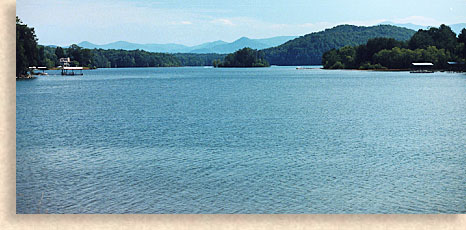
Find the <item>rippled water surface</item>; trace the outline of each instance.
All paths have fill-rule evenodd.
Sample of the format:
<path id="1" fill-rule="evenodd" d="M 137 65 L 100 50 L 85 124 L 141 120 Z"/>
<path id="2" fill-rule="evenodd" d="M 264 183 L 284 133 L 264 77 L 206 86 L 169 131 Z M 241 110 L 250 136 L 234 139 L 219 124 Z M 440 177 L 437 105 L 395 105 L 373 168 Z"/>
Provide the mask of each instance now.
<path id="1" fill-rule="evenodd" d="M 102 69 L 84 72 L 84 76 L 66 77 L 52 75 L 34 80 L 16 82 L 16 213 L 466 213 L 466 75 L 451 73 L 419 74 L 392 72 L 297 70 L 292 66 L 257 69 L 168 68 Z"/>

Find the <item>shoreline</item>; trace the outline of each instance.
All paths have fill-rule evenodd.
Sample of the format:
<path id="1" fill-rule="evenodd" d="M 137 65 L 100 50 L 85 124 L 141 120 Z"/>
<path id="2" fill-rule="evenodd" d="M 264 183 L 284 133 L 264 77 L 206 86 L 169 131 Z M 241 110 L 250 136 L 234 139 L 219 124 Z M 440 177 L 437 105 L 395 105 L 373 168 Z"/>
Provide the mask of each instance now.
<path id="1" fill-rule="evenodd" d="M 36 79 L 37 77 L 32 75 L 28 75 L 24 76 L 25 75 L 18 77 L 16 77 L 16 80 L 29 80 Z"/>
<path id="2" fill-rule="evenodd" d="M 308 67 L 286 66 L 278 66 L 274 65 L 267 67 L 217 67 L 209 66 L 205 65 L 207 66 L 174 66 L 152 67 L 105 67 L 97 68 L 83 67 L 83 70 L 109 69 L 132 68 L 186 68 L 193 67 L 206 68 L 233 69 L 238 69 L 257 68 L 261 69 L 261 68 L 284 67 L 292 67 L 296 69 L 297 70 L 318 70 L 316 69 L 325 70 L 335 70 L 358 71 L 363 71 L 386 72 L 407 72 L 414 71 L 411 69 L 328 69 L 321 67 Z M 438 72 L 446 72 L 465 73 L 466 71 L 443 70 L 433 70 L 431 71 Z M 61 70 L 61 68 L 57 68 L 56 67 L 47 69 L 48 70 Z M 32 77 L 17 77 L 17 79 L 29 79 Z M 40 75 L 42 74 L 38 74 L 36 75 Z"/>
<path id="3" fill-rule="evenodd" d="M 410 72 L 414 70 L 408 69 L 328 69 L 322 68 L 320 69 L 327 70 L 339 70 L 356 71 L 366 71 L 383 72 Z M 434 72 L 448 72 L 461 73 L 465 73 L 466 71 L 462 71 L 444 70 L 431 70 Z"/>
<path id="4" fill-rule="evenodd" d="M 368 71 L 385 72 L 405 72 L 412 71 L 409 69 L 331 69 L 321 68 L 319 69 L 326 70 L 340 70 L 357 71 Z"/>

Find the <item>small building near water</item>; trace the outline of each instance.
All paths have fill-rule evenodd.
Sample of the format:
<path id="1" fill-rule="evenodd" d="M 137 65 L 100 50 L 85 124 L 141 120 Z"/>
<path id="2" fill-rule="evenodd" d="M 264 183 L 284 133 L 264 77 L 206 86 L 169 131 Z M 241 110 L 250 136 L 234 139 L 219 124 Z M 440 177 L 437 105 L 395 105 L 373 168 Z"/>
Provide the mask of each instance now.
<path id="1" fill-rule="evenodd" d="M 412 63 L 413 68 L 412 69 L 410 72 L 413 73 L 433 73 L 434 71 L 432 69 L 434 65 L 433 63 Z"/>
<path id="2" fill-rule="evenodd" d="M 70 63 L 71 61 L 69 57 L 65 58 L 60 58 L 59 61 L 61 65 L 61 66 L 68 67 L 70 66 Z"/>

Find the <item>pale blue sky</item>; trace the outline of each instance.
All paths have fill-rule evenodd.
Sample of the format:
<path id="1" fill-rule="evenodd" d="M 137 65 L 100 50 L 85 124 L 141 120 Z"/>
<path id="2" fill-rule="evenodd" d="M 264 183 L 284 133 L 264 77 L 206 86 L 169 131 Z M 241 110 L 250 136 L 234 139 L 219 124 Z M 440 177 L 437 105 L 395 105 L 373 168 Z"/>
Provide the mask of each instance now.
<path id="1" fill-rule="evenodd" d="M 262 38 L 285 35 L 302 35 L 332 27 L 341 24 L 372 25 L 387 21 L 424 25 L 437 26 L 443 23 L 447 24 L 466 23 L 466 0 L 438 0 L 434 1 L 383 0 L 358 0 L 354 1 L 342 0 L 319 0 L 315 1 L 293 0 L 237 0 L 233 1 L 201 0 L 182 1 L 178 0 L 64 0 L 16 0 L 17 14 L 23 22 L 35 28 L 40 44 L 68 45 L 86 40 L 98 44 L 108 43 L 121 40 L 137 43 L 176 43 L 188 45 L 195 45 L 206 42 L 220 40 L 230 42 L 244 36 L 252 38 Z"/>

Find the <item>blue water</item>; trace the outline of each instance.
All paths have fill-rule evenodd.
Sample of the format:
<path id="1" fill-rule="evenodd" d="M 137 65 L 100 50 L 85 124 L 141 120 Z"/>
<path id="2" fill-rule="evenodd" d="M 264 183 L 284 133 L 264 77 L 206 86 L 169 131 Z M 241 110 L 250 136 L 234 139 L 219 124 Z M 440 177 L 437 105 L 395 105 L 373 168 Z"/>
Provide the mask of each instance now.
<path id="1" fill-rule="evenodd" d="M 16 213 L 466 213 L 466 75 L 452 73 L 412 74 L 405 72 L 298 70 L 292 66 L 254 69 L 169 68 L 111 69 L 84 71 L 84 76 L 67 76 L 51 75 L 33 80 L 16 82 Z"/>

